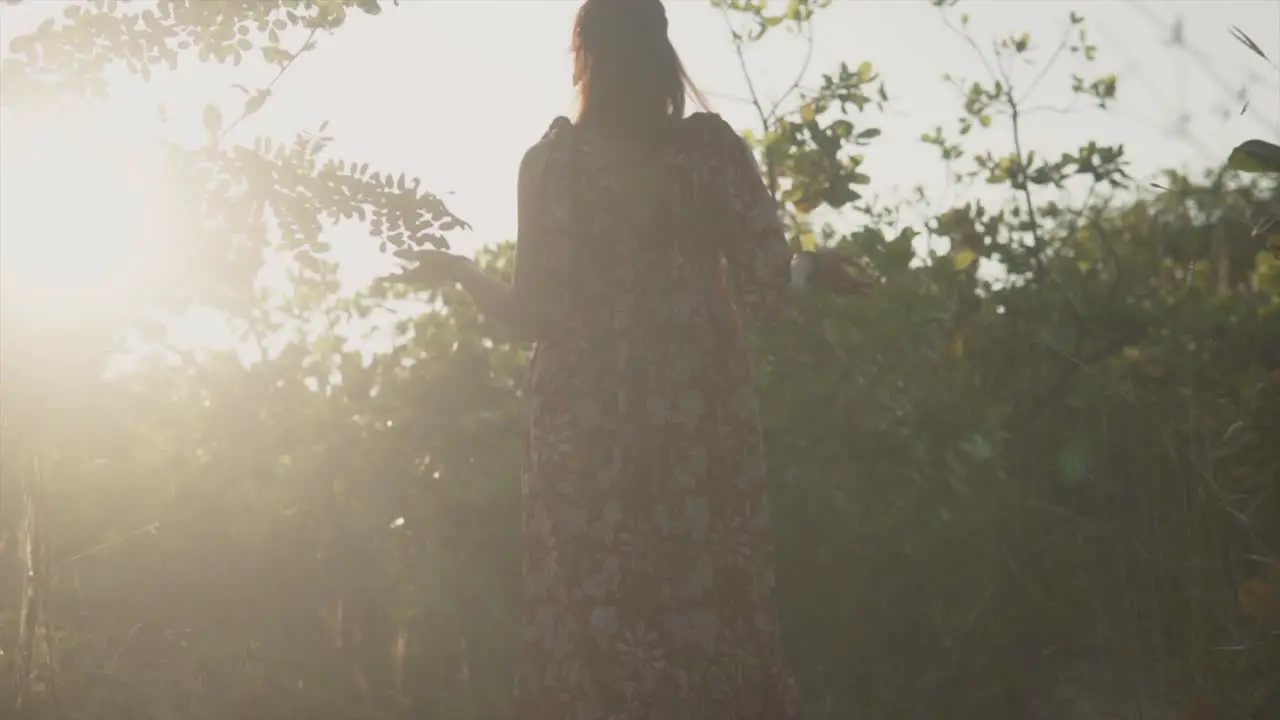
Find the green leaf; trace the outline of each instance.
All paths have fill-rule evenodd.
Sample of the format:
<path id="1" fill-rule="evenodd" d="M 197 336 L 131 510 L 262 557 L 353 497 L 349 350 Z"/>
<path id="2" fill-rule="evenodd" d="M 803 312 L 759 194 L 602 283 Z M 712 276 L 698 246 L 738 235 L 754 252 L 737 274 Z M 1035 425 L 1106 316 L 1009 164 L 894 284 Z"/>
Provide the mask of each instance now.
<path id="1" fill-rule="evenodd" d="M 963 248 L 956 251 L 952 254 L 952 260 L 953 268 L 957 271 L 963 271 L 972 265 L 977 259 L 977 253 L 972 250 Z"/>
<path id="2" fill-rule="evenodd" d="M 1231 28 L 1231 33 L 1233 37 L 1243 44 L 1252 52 L 1270 64 L 1270 59 L 1266 54 L 1253 39 L 1237 26 L 1233 25 Z"/>
<path id="3" fill-rule="evenodd" d="M 1254 139 L 1242 143 L 1233 150 L 1228 158 L 1227 165 L 1231 169 L 1243 172 L 1256 173 L 1280 173 L 1280 146 L 1261 140 Z"/>
<path id="4" fill-rule="evenodd" d="M 205 106 L 203 113 L 203 124 L 206 131 L 209 136 L 217 136 L 221 131 L 223 124 L 222 114 L 219 108 L 215 105 L 211 103 Z"/>
<path id="5" fill-rule="evenodd" d="M 875 138 L 882 134 L 881 130 L 877 128 L 869 128 L 871 129 L 864 130 L 857 133 L 856 138 L 860 140 Z"/>
<path id="6" fill-rule="evenodd" d="M 261 109 L 271 94 L 270 89 L 257 92 L 246 101 L 244 108 L 244 115 L 249 116 Z"/>
<path id="7" fill-rule="evenodd" d="M 293 56 L 290 52 L 279 46 L 270 45 L 263 47 L 261 51 L 265 62 L 277 65 L 283 65 L 289 62 Z"/>

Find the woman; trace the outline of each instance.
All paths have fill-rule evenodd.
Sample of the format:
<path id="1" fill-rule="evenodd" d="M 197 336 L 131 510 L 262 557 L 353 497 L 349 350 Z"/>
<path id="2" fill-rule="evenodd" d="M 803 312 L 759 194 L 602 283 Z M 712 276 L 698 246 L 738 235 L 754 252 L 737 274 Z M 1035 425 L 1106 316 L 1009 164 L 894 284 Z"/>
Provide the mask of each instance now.
<path id="1" fill-rule="evenodd" d="M 776 621 L 773 548 L 756 403 L 738 317 L 754 318 L 807 275 L 856 291 L 832 254 L 803 254 L 793 262 L 779 215 L 748 148 L 730 126 L 712 113 L 683 114 L 689 83 L 669 38 L 661 0 L 586 0 L 576 18 L 574 80 L 582 98 L 576 123 L 560 117 L 524 157 L 519 170 L 517 264 L 513 286 L 491 279 L 468 260 L 439 252 L 426 253 L 402 279 L 444 278 L 461 282 L 483 312 L 537 343 L 527 389 L 530 418 L 522 486 L 524 498 L 525 632 L 517 691 L 518 717 L 528 720 L 777 720 L 797 716 L 797 695 L 783 665 Z"/>

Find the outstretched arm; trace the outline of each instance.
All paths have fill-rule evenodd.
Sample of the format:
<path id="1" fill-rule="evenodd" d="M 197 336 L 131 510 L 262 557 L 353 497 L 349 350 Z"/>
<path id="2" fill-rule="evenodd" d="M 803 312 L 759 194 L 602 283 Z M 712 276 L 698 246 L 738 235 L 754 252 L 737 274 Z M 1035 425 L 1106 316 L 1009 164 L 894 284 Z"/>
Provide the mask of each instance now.
<path id="1" fill-rule="evenodd" d="M 473 299 L 483 314 L 505 325 L 514 325 L 516 304 L 514 289 L 511 284 L 490 275 L 473 263 L 468 262 L 460 264 L 457 273 L 457 279 L 463 288 Z"/>
<path id="2" fill-rule="evenodd" d="M 474 264 L 464 262 L 458 271 L 458 280 L 486 316 L 505 326 L 520 340 L 539 340 L 548 332 L 557 319 L 558 298 L 564 293 L 564 286 L 558 279 L 567 259 L 562 257 L 558 245 L 548 234 L 542 211 L 545 206 L 542 177 L 547 147 L 536 145 L 527 152 L 521 162 L 518 184 L 518 219 L 516 261 L 513 283 L 509 284 L 486 273 Z"/>

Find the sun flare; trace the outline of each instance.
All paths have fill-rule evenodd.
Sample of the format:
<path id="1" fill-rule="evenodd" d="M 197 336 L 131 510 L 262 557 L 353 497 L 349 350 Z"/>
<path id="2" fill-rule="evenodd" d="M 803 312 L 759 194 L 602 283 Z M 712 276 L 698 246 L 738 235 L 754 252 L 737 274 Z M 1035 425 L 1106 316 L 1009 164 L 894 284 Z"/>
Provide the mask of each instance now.
<path id="1" fill-rule="evenodd" d="M 134 126 L 111 119 L 106 113 L 56 119 L 0 115 L 0 283 L 8 315 L 33 313 L 47 319 L 54 314 L 65 320 L 81 315 L 86 321 L 104 311 L 119 311 L 161 279 L 165 271 L 164 197 L 160 189 L 157 158 L 143 134 Z"/>

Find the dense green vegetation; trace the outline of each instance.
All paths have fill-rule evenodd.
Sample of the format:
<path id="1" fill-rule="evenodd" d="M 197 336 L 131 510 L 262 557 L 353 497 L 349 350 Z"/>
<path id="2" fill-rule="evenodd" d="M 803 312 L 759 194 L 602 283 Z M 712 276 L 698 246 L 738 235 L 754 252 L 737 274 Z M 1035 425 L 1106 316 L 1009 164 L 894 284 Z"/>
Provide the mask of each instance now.
<path id="1" fill-rule="evenodd" d="M 999 201 L 875 206 L 859 195 L 861 155 L 892 97 L 871 65 L 832 67 L 819 86 L 758 100 L 760 125 L 750 131 L 802 244 L 832 244 L 864 259 L 882 283 L 868 299 L 807 299 L 759 333 L 756 347 L 779 526 L 785 631 L 815 718 L 1094 718 L 1140 705 L 1149 717 L 1258 718 L 1280 716 L 1280 276 L 1266 220 L 1278 211 L 1274 176 L 1223 169 L 1197 178 L 1170 173 L 1155 190 L 1127 176 L 1124 151 L 1078 137 L 1078 150 L 1052 158 L 1023 145 L 1021 130 L 1044 62 L 1072 63 L 1082 112 L 1107 112 L 1120 83 L 1099 69 L 1081 17 L 1069 17 L 1061 39 L 1012 37 L 984 56 L 990 77 L 955 78 L 964 102 L 930 137 L 959 192 L 1000 187 Z M 139 367 L 105 380 L 100 370 L 134 321 L 76 329 L 73 352 L 6 310 L 3 349 L 3 482 L 0 515 L 0 716 L 28 718 L 369 718 L 504 718 L 518 628 L 519 391 L 527 349 L 511 344 L 451 290 L 403 324 L 394 350 L 365 359 L 341 330 L 392 301 L 384 289 L 338 298 L 334 266 L 319 253 L 326 227 L 356 219 L 391 247 L 437 244 L 462 222 L 414 181 L 330 155 L 322 135 L 264 139 L 243 148 L 219 140 L 236 114 L 208 111 L 209 146 L 163 148 L 184 184 L 185 251 L 217 272 L 148 301 L 173 312 L 193 302 L 223 310 L 262 357 L 247 363 L 234 351 L 179 352 L 156 339 Z M 155 9 L 95 0 L 16 40 L 3 60 L 4 103 L 32 112 L 98 94 L 110 66 L 145 74 L 257 54 L 282 67 L 352 13 L 397 12 L 372 0 L 274 0 L 240 4 L 162 0 Z M 822 3 L 796 0 L 783 18 L 740 3 L 729 8 L 744 53 L 759 36 L 822 19 Z M 270 243 L 297 251 L 291 298 L 269 302 L 253 283 Z M 482 254 L 495 270 L 510 267 L 510 246 Z M 1005 147 L 1000 153 L 966 150 L 976 134 Z M 249 90 L 246 115 L 271 101 L 269 90 Z M 961 8 L 940 9 L 962 34 Z"/>

